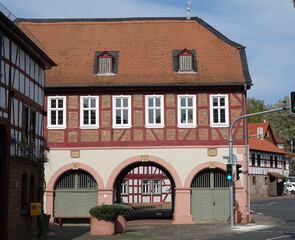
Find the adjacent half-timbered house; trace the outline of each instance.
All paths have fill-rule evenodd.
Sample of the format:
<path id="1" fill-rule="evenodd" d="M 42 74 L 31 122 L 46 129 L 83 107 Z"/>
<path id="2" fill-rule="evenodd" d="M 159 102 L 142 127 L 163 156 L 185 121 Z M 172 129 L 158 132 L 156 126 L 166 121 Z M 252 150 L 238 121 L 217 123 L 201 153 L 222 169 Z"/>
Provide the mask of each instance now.
<path id="1" fill-rule="evenodd" d="M 124 19 L 19 19 L 45 46 L 51 56 L 59 66 L 46 73 L 46 109 L 47 113 L 45 132 L 50 148 L 50 160 L 46 167 L 46 212 L 55 218 L 87 217 L 89 208 L 96 204 L 120 202 L 124 196 L 120 194 L 126 175 L 144 166 L 158 168 L 168 177 L 171 187 L 171 196 L 174 223 L 211 222 L 227 222 L 229 218 L 229 197 L 228 182 L 225 176 L 228 152 L 229 125 L 238 117 L 244 114 L 246 92 L 252 84 L 248 69 L 245 51 L 245 47 L 230 40 L 199 18 L 128 18 Z M 244 174 L 235 184 L 235 193 L 237 204 L 236 221 L 245 223 L 247 214 L 245 188 L 246 178 Z M 234 128 L 234 150 L 238 163 L 245 167 L 245 142 L 244 121 L 239 121 Z M 148 180 L 143 185 L 147 191 Z"/>
<path id="2" fill-rule="evenodd" d="M 37 217 L 30 217 L 30 202 L 42 202 L 42 197 L 39 190 L 43 188 L 44 171 L 43 164 L 37 161 L 40 154 L 41 145 L 44 145 L 44 123 L 43 119 L 44 113 L 44 98 L 45 70 L 50 68 L 56 64 L 28 37 L 7 17 L 0 11 L 0 74 L 1 78 L 0 83 L 0 181 L 0 233 L 1 239 L 37 239 Z M 24 150 L 29 147 L 34 152 L 30 153 Z M 14 16 L 10 14 L 11 19 Z"/>
<path id="3" fill-rule="evenodd" d="M 161 170 L 155 167 L 151 166 L 141 166 L 135 168 L 128 173 L 124 178 L 121 183 L 121 192 L 120 190 L 121 203 L 126 203 L 134 206 L 143 205 L 156 205 L 164 207 L 171 207 L 171 203 L 172 201 L 171 197 L 172 191 L 171 183 L 167 175 Z"/>
<path id="4" fill-rule="evenodd" d="M 284 194 L 284 180 L 288 177 L 289 173 L 289 164 L 286 157 L 287 156 L 287 152 L 280 148 L 272 131 L 271 127 L 269 123 L 252 123 L 248 125 L 248 135 L 250 151 L 249 154 L 249 165 L 250 187 L 251 198 L 255 198 L 269 196 L 276 196 Z"/>

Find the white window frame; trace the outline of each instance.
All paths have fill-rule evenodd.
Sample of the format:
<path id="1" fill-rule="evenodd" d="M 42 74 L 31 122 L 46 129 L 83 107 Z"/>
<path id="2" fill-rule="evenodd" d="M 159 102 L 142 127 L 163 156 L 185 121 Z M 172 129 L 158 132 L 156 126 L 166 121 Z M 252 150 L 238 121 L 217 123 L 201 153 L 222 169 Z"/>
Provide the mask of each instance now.
<path id="1" fill-rule="evenodd" d="M 131 128 L 132 124 L 131 126 L 131 96 L 129 95 L 122 95 L 118 96 L 113 96 L 112 101 L 113 109 L 112 113 L 113 123 L 113 128 Z M 126 124 L 123 123 L 119 124 L 116 123 L 116 111 L 119 110 L 120 110 L 122 114 L 123 110 L 128 110 L 128 123 Z M 127 99 L 128 106 L 126 107 L 116 107 L 116 100 L 118 99 Z M 122 101 L 121 102 L 122 104 Z"/>
<path id="2" fill-rule="evenodd" d="M 99 101 L 98 96 L 94 96 L 88 95 L 90 96 L 81 96 L 80 99 L 80 128 L 83 129 L 95 129 L 99 128 L 99 110 L 98 112 L 99 106 Z M 84 111 L 92 111 L 94 110 L 95 112 L 95 119 L 96 123 L 95 124 L 91 124 L 90 122 L 91 118 L 89 114 L 89 124 L 84 124 Z M 95 99 L 96 108 L 92 108 L 89 106 L 88 108 L 84 108 L 84 99 Z"/>
<path id="3" fill-rule="evenodd" d="M 122 196 L 125 196 L 129 194 L 129 190 L 128 192 L 129 186 L 129 180 L 127 179 L 123 179 L 121 184 L 120 193 Z M 125 189 L 125 191 L 122 191 L 122 189 Z"/>
<path id="4" fill-rule="evenodd" d="M 47 128 L 50 129 L 65 129 L 66 127 L 66 108 L 67 104 L 66 100 L 66 96 L 53 96 L 47 98 L 47 109 L 48 113 L 47 120 Z M 59 109 L 62 110 L 63 114 L 63 124 L 58 124 L 58 118 L 56 115 L 56 124 L 51 124 L 51 116 L 53 111 L 58 111 Z M 63 100 L 63 108 L 58 108 L 52 109 L 51 106 L 51 101 L 54 100 Z"/>
<path id="5" fill-rule="evenodd" d="M 182 55 L 178 56 L 180 57 L 180 63 L 179 70 L 185 72 L 191 72 L 193 69 L 193 65 L 192 67 L 193 61 L 193 56 L 191 55 Z M 188 68 L 189 66 L 189 70 Z"/>
<path id="6" fill-rule="evenodd" d="M 142 195 L 150 195 L 150 191 L 151 189 L 150 184 L 150 180 L 148 179 L 142 179 Z M 144 184 L 145 181 L 147 181 L 147 184 Z M 147 188 L 148 191 L 146 191 L 146 186 Z"/>
<path id="7" fill-rule="evenodd" d="M 161 180 L 159 179 L 154 179 L 153 182 L 153 194 L 156 195 L 161 195 L 162 193 L 162 191 L 161 186 L 162 188 Z M 158 181 L 157 185 L 156 183 L 155 185 L 155 181 Z M 154 191 L 157 189 L 158 189 L 158 192 Z M 158 187 L 155 187 L 156 186 Z"/>
<path id="8" fill-rule="evenodd" d="M 228 99 L 228 95 L 221 94 L 217 94 L 215 95 L 210 95 L 210 126 L 213 127 L 229 127 L 229 110 Z M 214 123 L 214 119 L 213 110 L 215 109 L 219 109 L 217 110 L 224 109 L 225 109 L 225 121 L 224 123 L 220 123 L 220 112 L 219 110 L 218 119 L 219 117 L 218 123 Z M 213 106 L 213 99 L 215 98 L 219 98 L 217 99 L 224 98 L 225 100 L 225 106 L 219 106 L 220 100 L 218 100 L 218 106 Z"/>
<path id="9" fill-rule="evenodd" d="M 197 124 L 196 119 L 197 118 L 196 113 L 196 95 L 178 95 L 178 128 L 196 128 Z M 193 122 L 191 123 L 181 123 L 181 111 L 182 109 L 186 110 L 186 117 L 188 116 L 187 111 L 188 109 L 192 109 L 193 111 Z M 187 100 L 188 98 L 192 98 L 193 102 L 193 106 L 192 107 L 188 107 L 187 104 Z M 181 99 L 184 98 L 186 99 L 186 106 L 184 107 L 181 106 Z"/>
<path id="10" fill-rule="evenodd" d="M 162 95 L 146 95 L 145 98 L 145 127 L 148 128 L 164 128 L 164 96 Z M 155 116 L 156 118 L 155 111 L 160 109 L 161 121 L 160 123 L 149 123 L 149 110 L 153 110 L 154 116 L 154 121 L 156 121 Z M 152 99 L 153 99 L 154 104 L 156 98 L 159 98 L 160 100 L 160 107 L 152 106 L 154 107 L 149 107 L 149 100 Z"/>

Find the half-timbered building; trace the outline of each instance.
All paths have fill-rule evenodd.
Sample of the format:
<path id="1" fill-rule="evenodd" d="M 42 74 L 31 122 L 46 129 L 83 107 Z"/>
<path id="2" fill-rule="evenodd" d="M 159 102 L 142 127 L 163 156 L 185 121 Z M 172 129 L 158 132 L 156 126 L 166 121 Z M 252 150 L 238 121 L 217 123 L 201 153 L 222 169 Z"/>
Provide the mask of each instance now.
<path id="1" fill-rule="evenodd" d="M 41 190 L 43 187 L 44 171 L 42 163 L 38 161 L 40 153 L 40 147 L 45 144 L 43 140 L 44 132 L 44 94 L 45 70 L 51 68 L 55 64 L 40 47 L 22 32 L 12 21 L 14 17 L 11 13 L 9 18 L 5 16 L 1 7 L 0 18 L 0 102 L 0 205 L 0 233 L 1 239 L 37 239 L 37 217 L 30 217 L 30 202 L 42 202 Z M 27 153 L 28 148 L 34 152 Z"/>
<path id="2" fill-rule="evenodd" d="M 270 124 L 266 122 L 267 123 L 252 123 L 248 124 L 248 129 L 249 149 L 250 147 L 249 156 L 249 166 L 250 186 L 250 190 L 251 198 L 256 198 L 270 196 L 276 196 L 284 194 L 284 180 L 288 177 L 289 173 L 289 164 L 287 160 L 287 152 L 278 146 L 275 135 L 273 133 Z"/>
<path id="3" fill-rule="evenodd" d="M 159 168 L 168 178 L 171 185 L 171 196 L 174 223 L 211 222 L 227 222 L 229 218 L 229 197 L 228 182 L 225 176 L 228 152 L 229 127 L 236 118 L 244 114 L 246 92 L 252 84 L 248 69 L 245 51 L 245 47 L 230 40 L 199 18 L 127 18 L 125 19 L 19 19 L 46 47 L 51 57 L 56 60 L 58 67 L 46 72 L 46 109 L 47 113 L 45 133 L 50 149 L 50 160 L 46 167 L 46 212 L 54 218 L 77 217 L 87 217 L 89 208 L 97 204 L 120 202 L 123 197 L 121 191 L 125 176 L 130 172 L 143 166 Z M 245 131 L 244 121 L 239 121 L 234 128 L 234 150 L 238 163 L 245 167 Z M 246 214 L 245 175 L 235 183 L 235 193 L 237 204 L 236 221 L 246 222 Z"/>

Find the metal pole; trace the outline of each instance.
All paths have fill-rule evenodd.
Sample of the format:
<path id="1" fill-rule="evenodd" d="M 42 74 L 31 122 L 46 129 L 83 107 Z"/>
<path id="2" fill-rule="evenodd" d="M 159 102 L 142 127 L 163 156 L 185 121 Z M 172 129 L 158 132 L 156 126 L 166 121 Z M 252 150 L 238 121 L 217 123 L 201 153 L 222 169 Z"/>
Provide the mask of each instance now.
<path id="1" fill-rule="evenodd" d="M 245 117 L 244 121 L 245 137 L 245 150 L 246 168 L 246 198 L 247 216 L 247 223 L 249 223 L 249 170 L 248 153 L 248 140 L 247 124 L 247 120 Z M 246 114 L 246 89 L 247 85 L 245 83 L 244 88 L 245 91 L 244 96 L 244 114 Z"/>
<path id="2" fill-rule="evenodd" d="M 233 142 L 232 133 L 234 125 L 240 120 L 244 118 L 269 113 L 285 110 L 290 109 L 290 107 L 281 107 L 283 108 L 274 109 L 260 112 L 249 114 L 244 115 L 239 117 L 232 123 L 230 128 L 229 143 L 229 164 L 231 164 L 233 169 Z M 233 227 L 234 225 L 234 208 L 233 210 L 234 204 L 233 183 L 233 177 L 232 180 L 230 182 L 230 226 Z"/>

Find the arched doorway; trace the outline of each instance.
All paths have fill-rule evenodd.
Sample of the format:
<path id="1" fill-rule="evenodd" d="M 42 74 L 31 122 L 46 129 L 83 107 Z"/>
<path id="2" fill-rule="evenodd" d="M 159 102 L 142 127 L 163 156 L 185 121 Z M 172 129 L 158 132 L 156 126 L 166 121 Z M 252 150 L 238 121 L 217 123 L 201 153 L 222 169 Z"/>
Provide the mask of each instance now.
<path id="1" fill-rule="evenodd" d="M 147 209 L 152 211 L 148 211 L 142 212 L 140 218 L 168 218 L 172 219 L 174 210 L 175 188 L 175 184 L 173 179 L 169 172 L 162 166 L 153 162 L 137 162 L 132 164 L 131 164 L 124 168 L 117 177 L 114 186 L 114 202 L 128 204 L 134 207 L 138 210 Z"/>
<path id="2" fill-rule="evenodd" d="M 55 184 L 54 191 L 54 218 L 81 218 L 90 217 L 89 209 L 97 205 L 98 199 L 97 184 L 95 180 L 88 172 L 81 170 L 69 170 L 61 175 L 58 179 Z"/>
<path id="3" fill-rule="evenodd" d="M 191 212 L 193 220 L 200 223 L 209 222 L 228 222 L 230 213 L 229 182 L 226 178 L 226 173 L 218 168 L 212 169 L 207 168 L 203 170 L 196 175 L 192 181 L 191 186 Z"/>

